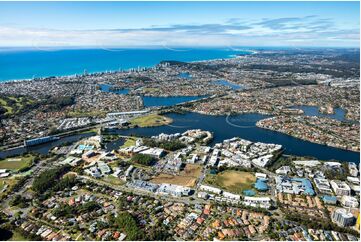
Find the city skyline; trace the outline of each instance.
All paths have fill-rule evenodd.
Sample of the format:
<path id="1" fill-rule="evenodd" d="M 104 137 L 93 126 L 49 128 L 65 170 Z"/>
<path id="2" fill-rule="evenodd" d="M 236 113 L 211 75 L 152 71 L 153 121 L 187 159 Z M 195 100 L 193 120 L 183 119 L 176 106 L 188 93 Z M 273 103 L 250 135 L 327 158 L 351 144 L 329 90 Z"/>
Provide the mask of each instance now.
<path id="1" fill-rule="evenodd" d="M 175 46 L 194 47 L 276 46 L 293 47 L 297 46 L 312 47 L 359 47 L 359 2 L 207 2 L 74 2 L 0 2 L 0 47 L 33 47 L 38 46 L 59 47 L 104 47 L 108 46 L 117 47 L 170 47 Z"/>

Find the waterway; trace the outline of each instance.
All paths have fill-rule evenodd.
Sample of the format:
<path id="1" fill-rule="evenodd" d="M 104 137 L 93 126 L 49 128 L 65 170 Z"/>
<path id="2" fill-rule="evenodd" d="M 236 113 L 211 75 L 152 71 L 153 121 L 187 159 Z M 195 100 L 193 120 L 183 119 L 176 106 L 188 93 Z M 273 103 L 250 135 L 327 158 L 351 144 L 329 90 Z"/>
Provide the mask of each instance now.
<path id="1" fill-rule="evenodd" d="M 105 143 L 105 145 L 104 146 L 106 151 L 111 152 L 112 150 L 119 149 L 119 147 L 123 145 L 125 143 L 125 139 L 123 138 L 118 138 L 120 139 L 116 139 L 116 140 Z"/>
<path id="2" fill-rule="evenodd" d="M 176 96 L 164 97 L 160 97 L 142 96 L 143 102 L 144 107 L 148 107 L 171 106 L 186 102 L 192 101 L 204 98 L 206 96 Z M 129 89 L 112 90 L 110 85 L 106 84 L 102 84 L 98 86 L 100 86 L 100 90 L 105 92 L 109 92 L 119 94 L 127 94 L 129 93 Z"/>
<path id="3" fill-rule="evenodd" d="M 246 114 L 231 116 L 212 116 L 189 112 L 185 114 L 179 114 L 173 113 L 166 115 L 175 121 L 170 125 L 148 128 L 138 128 L 123 130 L 119 130 L 115 133 L 126 135 L 154 136 L 163 133 L 171 134 L 172 133 L 183 132 L 189 129 L 201 129 L 211 131 L 214 135 L 214 139 L 211 145 L 233 137 L 240 137 L 255 142 L 259 141 L 260 142 L 281 144 L 285 150 L 284 154 L 314 157 L 321 160 L 329 160 L 333 159 L 343 161 L 359 163 L 359 153 L 335 148 L 298 139 L 288 135 L 273 131 L 256 127 L 256 122 L 270 116 L 258 114 Z"/>
<path id="4" fill-rule="evenodd" d="M 186 102 L 197 100 L 204 98 L 206 96 L 181 96 L 161 97 L 152 97 L 144 96 L 143 99 L 143 105 L 146 107 L 165 106 L 171 106 Z"/>
<path id="5" fill-rule="evenodd" d="M 303 105 L 301 106 L 293 106 L 290 108 L 294 108 L 298 109 L 303 110 L 304 114 L 304 115 L 311 116 L 324 117 L 334 119 L 340 121 L 347 121 L 346 117 L 345 119 L 345 114 L 346 114 L 345 110 L 341 108 L 335 108 L 333 114 L 328 114 L 320 113 L 319 111 L 319 107 L 315 106 L 311 106 Z"/>
<path id="6" fill-rule="evenodd" d="M 111 85 L 105 84 L 100 84 L 99 86 L 101 91 L 105 92 L 109 92 L 119 94 L 123 94 L 125 95 L 129 93 L 129 89 L 121 89 L 113 90 L 111 89 Z"/>
<path id="7" fill-rule="evenodd" d="M 193 78 L 191 74 L 187 72 L 181 72 L 178 76 L 181 78 L 188 79 L 192 79 Z"/>
<path id="8" fill-rule="evenodd" d="M 243 86 L 232 83 L 225 80 L 216 80 L 218 81 L 214 81 L 213 84 L 218 85 L 230 87 L 231 89 L 236 90 L 242 89 L 244 88 Z"/>
<path id="9" fill-rule="evenodd" d="M 260 142 L 281 144 L 285 149 L 284 153 L 289 155 L 308 156 L 323 160 L 329 160 L 333 159 L 343 161 L 359 163 L 359 153 L 330 147 L 302 140 L 277 132 L 256 127 L 256 122 L 270 116 L 258 114 L 244 114 L 232 116 L 218 116 L 206 115 L 189 112 L 184 114 L 172 113 L 165 115 L 173 119 L 173 123 L 169 125 L 147 128 L 138 128 L 119 130 L 113 132 L 117 134 L 127 135 L 150 136 L 157 135 L 161 133 L 165 133 L 170 134 L 179 132 L 183 132 L 189 129 L 201 129 L 213 132 L 214 138 L 211 145 L 233 137 L 238 137 L 256 142 Z M 70 139 L 77 140 L 83 137 L 87 137 L 87 133 L 81 135 L 70 136 L 50 143 L 28 148 L 28 151 L 32 151 L 42 153 L 46 153 L 52 148 L 59 144 L 69 142 Z M 18 148 L 21 150 L 4 151 L 0 152 L 0 158 L 16 153 L 20 154 L 26 151 L 25 148 Z M 118 147 L 122 144 L 123 139 L 114 141 L 119 143 L 112 144 L 111 142 L 106 145 L 108 150 Z"/>

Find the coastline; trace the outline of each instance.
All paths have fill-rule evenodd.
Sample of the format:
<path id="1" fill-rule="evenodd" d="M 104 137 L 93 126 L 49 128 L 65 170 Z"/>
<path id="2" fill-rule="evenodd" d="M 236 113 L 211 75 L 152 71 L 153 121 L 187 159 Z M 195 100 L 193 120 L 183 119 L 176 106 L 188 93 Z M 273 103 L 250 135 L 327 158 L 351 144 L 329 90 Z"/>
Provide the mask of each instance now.
<path id="1" fill-rule="evenodd" d="M 51 77 L 58 78 L 62 78 L 71 77 L 75 76 L 84 77 L 88 75 L 92 75 L 108 73 L 114 73 L 127 72 L 133 69 L 139 68 L 143 68 L 148 69 L 154 67 L 160 63 L 166 60 L 161 60 L 156 63 L 150 66 L 136 66 L 122 69 L 118 68 L 113 70 L 91 71 L 84 75 L 84 70 L 78 73 L 72 74 L 48 75 L 35 78 L 10 79 L 3 79 L 5 80 L 0 79 L 0 84 L 6 83 L 17 82 L 34 81 L 38 81 L 44 80 Z M 202 60 L 189 61 L 175 60 L 188 63 L 201 63 L 220 60 L 227 59 L 237 58 L 242 55 L 250 55 L 258 53 L 257 51 L 253 50 L 230 50 L 236 52 L 242 52 L 242 54 L 230 54 L 223 58 L 213 58 Z M 105 50 L 101 48 L 81 49 L 75 48 L 73 49 L 67 49 L 55 50 L 58 51 L 67 50 L 71 51 L 84 50 Z M 35 51 L 37 50 L 21 50 L 21 52 L 28 52 Z M 149 49 L 154 51 L 161 50 L 165 49 Z M 205 50 L 207 49 L 197 48 L 196 50 Z M 144 49 L 129 49 L 130 50 L 142 50 Z M 223 50 L 221 49 L 215 48 L 214 50 Z M 145 49 L 144 50 L 149 50 Z"/>

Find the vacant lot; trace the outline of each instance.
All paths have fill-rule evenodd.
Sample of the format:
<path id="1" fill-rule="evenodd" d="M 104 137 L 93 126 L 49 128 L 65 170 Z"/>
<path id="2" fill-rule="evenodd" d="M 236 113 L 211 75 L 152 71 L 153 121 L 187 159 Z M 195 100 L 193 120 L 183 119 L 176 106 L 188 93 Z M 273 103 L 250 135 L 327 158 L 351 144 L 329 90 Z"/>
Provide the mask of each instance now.
<path id="1" fill-rule="evenodd" d="M 166 183 L 190 187 L 194 187 L 198 178 L 201 174 L 202 167 L 200 165 L 188 164 L 187 164 L 183 171 L 181 171 L 179 175 L 173 175 L 161 173 L 158 176 L 151 180 L 151 182 L 159 184 L 162 183 Z"/>
<path id="2" fill-rule="evenodd" d="M 12 231 L 13 235 L 12 236 L 9 240 L 10 241 L 28 241 L 28 239 L 23 236 L 18 232 L 16 231 Z"/>
<path id="3" fill-rule="evenodd" d="M 25 155 L 27 156 L 22 156 L 4 159 L 5 160 L 0 160 L 0 169 L 18 170 L 21 169 L 31 166 L 34 158 L 32 155 Z"/>
<path id="4" fill-rule="evenodd" d="M 256 180 L 256 178 L 253 173 L 240 171 L 234 171 L 230 170 L 228 171 L 224 171 L 215 175 L 209 174 L 207 176 L 204 182 L 210 185 L 215 186 L 230 192 L 235 193 L 241 194 L 244 190 L 252 189 L 254 184 Z"/>
<path id="5" fill-rule="evenodd" d="M 0 200 L 7 194 L 18 181 L 16 178 L 12 177 L 8 178 L 6 178 L 0 179 Z"/>
<path id="6" fill-rule="evenodd" d="M 168 124 L 172 123 L 173 120 L 170 118 L 156 114 L 151 114 L 144 116 L 133 119 L 129 122 L 134 125 L 138 125 L 140 127 L 148 127 L 159 126 Z"/>
<path id="7" fill-rule="evenodd" d="M 101 179 L 104 181 L 111 184 L 116 185 L 124 185 L 125 183 L 124 181 L 120 179 L 109 175 L 110 176 L 107 176 Z"/>

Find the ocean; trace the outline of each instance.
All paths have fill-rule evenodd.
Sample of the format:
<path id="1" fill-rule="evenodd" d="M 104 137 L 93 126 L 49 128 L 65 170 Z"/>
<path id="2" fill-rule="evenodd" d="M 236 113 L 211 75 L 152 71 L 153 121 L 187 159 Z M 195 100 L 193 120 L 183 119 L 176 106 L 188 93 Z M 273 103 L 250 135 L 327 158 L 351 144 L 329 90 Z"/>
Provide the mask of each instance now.
<path id="1" fill-rule="evenodd" d="M 125 70 L 133 68 L 144 67 L 152 67 L 162 61 L 167 60 L 183 61 L 188 62 L 205 60 L 230 58 L 236 55 L 241 55 L 250 54 L 246 50 L 218 49 L 76 49 L 58 50 L 44 49 L 40 50 L 4 49 L 0 49 L 0 81 L 18 80 L 54 76 L 62 76 L 78 74 L 83 74 L 85 71 L 89 73 L 109 71 Z"/>

